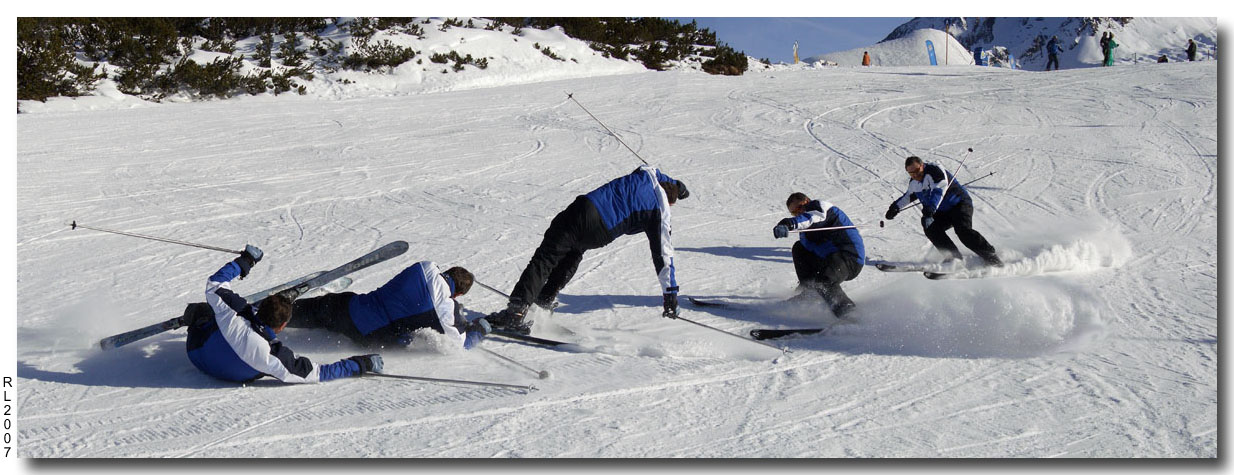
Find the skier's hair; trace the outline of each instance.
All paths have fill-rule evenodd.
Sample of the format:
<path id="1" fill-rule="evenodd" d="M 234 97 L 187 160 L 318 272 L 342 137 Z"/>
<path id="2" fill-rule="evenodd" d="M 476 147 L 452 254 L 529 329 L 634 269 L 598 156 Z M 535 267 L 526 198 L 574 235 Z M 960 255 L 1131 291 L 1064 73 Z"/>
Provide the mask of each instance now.
<path id="1" fill-rule="evenodd" d="M 677 184 L 671 181 L 660 181 L 659 183 L 661 187 L 665 192 L 667 196 L 669 204 L 674 204 L 678 200 L 679 194 L 679 190 Z"/>
<path id="2" fill-rule="evenodd" d="M 790 207 L 799 202 L 804 201 L 808 202 L 810 200 L 808 196 L 801 192 L 795 192 L 790 194 L 786 201 L 786 207 Z"/>
<path id="3" fill-rule="evenodd" d="M 455 292 L 461 295 L 467 294 L 474 282 L 474 277 L 472 273 L 464 268 L 456 266 L 445 271 L 444 274 L 453 280 L 455 287 Z"/>
<path id="4" fill-rule="evenodd" d="M 268 297 L 260 302 L 256 315 L 256 319 L 260 322 L 272 328 L 277 328 L 288 322 L 291 318 L 292 314 L 292 301 L 286 296 L 280 293 Z"/>
<path id="5" fill-rule="evenodd" d="M 910 156 L 906 158 L 904 166 L 907 168 L 909 165 L 916 164 L 923 164 L 922 160 L 916 156 Z"/>

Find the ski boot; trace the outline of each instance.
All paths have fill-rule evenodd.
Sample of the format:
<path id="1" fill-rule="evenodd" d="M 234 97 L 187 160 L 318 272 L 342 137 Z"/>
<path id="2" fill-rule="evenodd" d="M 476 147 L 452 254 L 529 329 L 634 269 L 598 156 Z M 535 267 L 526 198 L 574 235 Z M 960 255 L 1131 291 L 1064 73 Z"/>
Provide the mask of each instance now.
<path id="1" fill-rule="evenodd" d="M 535 305 L 540 308 L 546 310 L 551 313 L 555 311 L 555 309 L 559 307 L 560 303 L 553 297 L 546 297 L 542 296 L 536 300 Z"/>
<path id="2" fill-rule="evenodd" d="M 996 254 L 992 253 L 986 256 L 981 256 L 986 266 L 991 267 L 1002 267 L 1005 265 L 1001 260 Z"/>
<path id="3" fill-rule="evenodd" d="M 840 302 L 832 306 L 831 310 L 837 318 L 844 320 L 848 314 L 854 310 L 856 306 L 855 303 L 850 300 L 845 300 L 847 301 Z"/>
<path id="4" fill-rule="evenodd" d="M 506 309 L 489 315 L 485 318 L 494 329 L 527 335 L 529 336 L 532 322 L 525 320 L 530 306 L 527 304 L 519 302 L 510 302 Z"/>

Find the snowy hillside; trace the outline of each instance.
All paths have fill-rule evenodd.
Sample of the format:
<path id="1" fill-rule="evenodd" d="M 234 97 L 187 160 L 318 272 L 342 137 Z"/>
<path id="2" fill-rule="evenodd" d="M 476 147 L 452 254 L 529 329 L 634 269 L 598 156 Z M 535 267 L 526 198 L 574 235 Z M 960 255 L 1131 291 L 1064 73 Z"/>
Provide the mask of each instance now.
<path id="1" fill-rule="evenodd" d="M 415 23 L 416 34 L 397 29 L 381 30 L 363 41 L 367 44 L 385 44 L 412 49 L 417 52 L 413 59 L 396 67 L 373 71 L 314 68 L 312 80 L 296 78 L 296 84 L 304 86 L 304 97 L 337 99 L 430 93 L 575 78 L 650 72 L 644 65 L 633 59 L 621 60 L 609 57 L 590 47 L 588 42 L 569 37 L 559 26 L 543 30 L 530 27 L 517 28 L 481 18 L 426 18 Z M 46 101 L 18 101 L 22 112 L 39 112 L 69 109 L 92 110 L 154 106 L 158 103 L 121 93 L 113 79 L 106 79 L 99 82 L 95 92 L 81 98 L 55 97 Z M 202 50 L 205 39 L 196 37 L 187 59 L 204 66 L 219 58 L 243 58 L 242 75 L 268 70 L 277 73 L 289 69 L 276 59 L 270 68 L 261 68 L 253 58 L 261 40 L 255 36 L 237 41 L 235 53 L 229 54 Z M 355 52 L 359 42 L 345 25 L 353 19 L 344 19 L 320 32 L 321 41 L 335 43 L 346 53 Z M 669 62 L 669 69 L 701 72 L 703 57 L 691 56 L 684 61 Z M 474 62 L 455 65 L 456 61 L 434 62 L 432 57 L 437 54 L 471 58 Z M 162 102 L 186 102 L 204 99 L 184 92 L 168 97 Z M 105 62 L 82 62 L 114 73 L 116 66 Z M 274 49 L 281 48 L 287 39 L 279 35 Z M 249 96 L 241 95 L 235 99 L 244 100 Z M 484 67 L 474 64 L 484 60 Z"/>
<path id="2" fill-rule="evenodd" d="M 311 94 L 82 111 L 88 100 L 50 100 L 41 114 L 19 114 L 16 119 L 16 452 L 23 457 L 986 457 L 1216 457 L 1218 453 L 1217 174 L 1217 62 L 1146 64 L 1041 73 L 969 66 L 829 68 L 724 77 L 688 72 L 617 74 L 624 66 L 581 57 L 595 76 L 528 84 L 515 74 L 448 84 L 416 65 L 393 76 L 356 75 L 361 97 L 322 81 Z M 108 352 L 97 349 L 98 338 L 179 315 L 186 303 L 202 300 L 205 281 L 228 254 L 67 227 L 68 221 L 232 248 L 257 243 L 267 255 L 236 288 L 241 294 L 342 263 L 392 240 L 409 241 L 408 254 L 354 274 L 351 290 L 367 293 L 419 259 L 470 268 L 479 281 L 508 291 L 554 217 L 570 200 L 634 169 L 638 161 L 564 94 L 569 91 L 640 154 L 689 186 L 692 196 L 673 207 L 673 242 L 683 295 L 737 303 L 737 308 L 682 307 L 684 317 L 742 336 L 752 329 L 824 326 L 836 320 L 821 307 L 780 303 L 796 285 L 788 241 L 771 236 L 789 193 L 799 191 L 837 204 L 860 226 L 870 258 L 917 261 L 932 255 L 912 210 L 879 228 L 888 204 L 905 190 L 904 158 L 912 153 L 947 167 L 974 183 L 975 224 L 1009 264 L 994 277 L 943 281 L 867 268 L 844 287 L 859 306 L 852 319 L 829 334 L 775 340 L 788 354 L 659 315 L 660 296 L 645 236 L 628 236 L 587 254 L 554 315 L 537 314 L 534 334 L 580 345 L 560 351 L 491 339 L 483 347 L 552 375 L 548 380 L 483 352 L 454 350 L 428 331 L 409 347 L 383 350 L 387 373 L 532 385 L 533 392 L 369 378 L 286 386 L 263 380 L 243 387 L 210 379 L 187 361 L 183 329 Z M 325 331 L 289 329 L 279 336 L 297 352 L 323 362 L 366 352 Z M 473 313 L 503 308 L 504 299 L 477 286 L 459 300 Z M 505 40 L 476 34 L 456 48 Z"/>
<path id="3" fill-rule="evenodd" d="M 931 64 L 925 42 L 929 40 L 934 46 L 937 64 L 942 65 L 974 65 L 973 54 L 955 39 L 938 30 L 920 29 L 900 38 L 885 41 L 869 46 L 840 52 L 824 54 L 806 59 L 805 62 L 812 63 L 824 60 L 843 66 L 861 65 L 864 52 L 869 52 L 872 66 L 927 66 Z"/>
<path id="4" fill-rule="evenodd" d="M 1214 58 L 1217 41 L 1217 21 L 1216 17 L 1194 18 L 1162 17 L 1113 18 L 1005 17 L 992 18 L 952 17 L 948 18 L 915 18 L 892 31 L 883 41 L 893 41 L 914 35 L 916 31 L 925 28 L 950 31 L 970 51 L 977 47 L 989 50 L 999 47 L 1005 47 L 1025 69 L 1043 70 L 1047 61 L 1045 46 L 1052 36 L 1058 36 L 1065 52 L 1060 55 L 1059 61 L 1062 68 L 1098 66 L 1103 59 L 1098 42 L 1102 33 L 1112 32 L 1120 46 L 1114 50 L 1116 63 L 1156 62 L 1159 56 L 1165 55 L 1173 62 L 1186 61 L 1185 51 L 1189 38 L 1197 42 L 1198 60 L 1210 60 Z"/>

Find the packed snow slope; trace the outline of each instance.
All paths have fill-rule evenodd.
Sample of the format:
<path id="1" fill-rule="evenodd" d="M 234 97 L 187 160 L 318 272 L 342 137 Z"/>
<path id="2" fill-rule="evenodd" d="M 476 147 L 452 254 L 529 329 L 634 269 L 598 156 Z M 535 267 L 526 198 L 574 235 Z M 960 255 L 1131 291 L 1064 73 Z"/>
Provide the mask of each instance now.
<path id="1" fill-rule="evenodd" d="M 17 116 L 17 451 L 25 457 L 1217 457 L 1217 62 L 1037 72 L 978 67 L 833 68 L 721 77 L 685 72 L 630 74 L 419 95 L 330 100 L 284 96 L 115 110 L 24 114 Z M 230 258 L 227 254 L 67 227 L 69 221 L 226 247 L 259 244 L 267 256 L 237 288 L 242 294 L 345 262 L 392 240 L 411 242 L 407 255 L 354 274 L 353 291 L 370 291 L 418 259 L 465 266 L 487 285 L 510 289 L 554 216 L 572 199 L 634 169 L 639 161 L 564 94 L 570 92 L 641 155 L 688 185 L 692 196 L 673 207 L 673 242 L 683 295 L 741 303 L 729 308 L 682 307 L 685 318 L 741 335 L 755 328 L 817 327 L 835 321 L 820 305 L 778 305 L 795 287 L 788 240 L 772 239 L 787 196 L 797 190 L 838 205 L 860 225 L 870 258 L 910 261 L 933 257 L 913 210 L 878 227 L 888 204 L 905 190 L 904 158 L 912 153 L 956 171 L 963 181 L 994 174 L 973 185 L 974 223 L 1009 264 L 988 278 L 939 281 L 867 267 L 845 287 L 860 308 L 830 335 L 779 339 L 788 354 L 660 315 L 660 299 L 645 236 L 627 236 L 587 255 L 553 315 L 536 314 L 535 335 L 579 342 L 581 349 L 560 351 L 489 339 L 483 347 L 553 375 L 548 380 L 482 352 L 451 349 L 427 332 L 410 347 L 384 349 L 386 371 L 399 374 L 536 385 L 534 392 L 361 377 L 318 385 L 228 384 L 200 374 L 185 357 L 183 329 L 104 353 L 95 347 L 98 338 L 179 315 L 186 303 L 202 300 L 206 277 Z M 280 336 L 292 348 L 321 362 L 367 352 L 327 332 L 289 329 Z M 502 309 L 504 299 L 477 286 L 459 300 L 477 314 Z"/>

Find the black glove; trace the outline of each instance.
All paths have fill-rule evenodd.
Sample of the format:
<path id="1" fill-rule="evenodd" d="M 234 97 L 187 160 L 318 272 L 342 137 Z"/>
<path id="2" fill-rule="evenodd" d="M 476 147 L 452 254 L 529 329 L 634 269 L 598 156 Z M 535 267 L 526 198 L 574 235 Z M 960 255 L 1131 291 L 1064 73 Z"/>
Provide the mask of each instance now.
<path id="1" fill-rule="evenodd" d="M 347 358 L 357 363 L 360 367 L 360 374 L 369 373 L 369 372 L 378 373 L 382 372 L 383 366 L 383 362 L 381 356 L 378 354 L 370 354 L 368 355 L 359 355 Z"/>
<path id="2" fill-rule="evenodd" d="M 264 254 L 260 248 L 247 243 L 245 248 L 241 255 L 248 255 L 254 263 L 260 262 Z"/>
<path id="3" fill-rule="evenodd" d="M 785 238 L 789 235 L 789 230 L 787 226 L 781 224 L 773 227 L 773 236 L 778 239 L 779 238 Z"/>
<path id="4" fill-rule="evenodd" d="M 678 312 L 677 293 L 665 293 L 663 296 L 663 301 L 664 311 L 662 316 L 666 318 L 676 319 L 678 316 Z"/>
<path id="5" fill-rule="evenodd" d="M 900 210 L 898 206 L 893 202 L 889 207 L 885 215 L 885 219 L 890 220 L 894 219 L 898 214 Z"/>
<path id="6" fill-rule="evenodd" d="M 248 274 L 252 266 L 261 260 L 263 253 L 259 248 L 247 244 L 245 250 L 234 260 L 239 266 L 241 270 L 240 279 L 244 279 Z"/>

